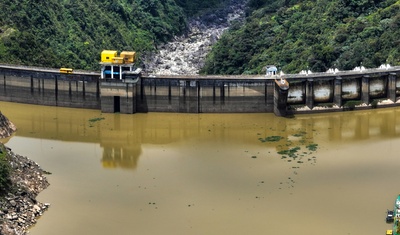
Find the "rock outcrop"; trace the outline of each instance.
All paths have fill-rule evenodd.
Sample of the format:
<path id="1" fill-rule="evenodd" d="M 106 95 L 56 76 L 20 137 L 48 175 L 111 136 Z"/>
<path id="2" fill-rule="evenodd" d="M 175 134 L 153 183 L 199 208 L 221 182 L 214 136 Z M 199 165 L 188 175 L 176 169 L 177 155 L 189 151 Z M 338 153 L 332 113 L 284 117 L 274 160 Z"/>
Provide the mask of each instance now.
<path id="1" fill-rule="evenodd" d="M 8 190 L 0 189 L 2 195 L 0 198 L 0 235 L 22 235 L 26 234 L 29 227 L 36 223 L 37 217 L 41 216 L 45 210 L 49 207 L 49 204 L 45 204 L 37 201 L 36 196 L 43 190 L 49 186 L 49 184 L 45 176 L 46 172 L 41 169 L 39 165 L 26 157 L 15 154 L 1 143 L 0 144 L 0 152 L 5 158 L 9 164 L 10 172 L 9 178 L 10 186 Z M 12 135 L 17 129 L 15 125 L 6 117 L 0 112 L 0 138 L 6 138 Z"/>
<path id="2" fill-rule="evenodd" d="M 15 125 L 5 116 L 0 112 L 0 138 L 6 138 L 12 135 L 17 129 Z"/>
<path id="3" fill-rule="evenodd" d="M 151 74 L 177 75 L 182 74 L 191 75 L 198 74 L 200 69 L 204 66 L 206 56 L 211 49 L 212 45 L 216 43 L 226 29 L 227 29 L 231 26 L 232 22 L 239 21 L 243 19 L 246 1 L 234 0 L 229 0 L 222 7 L 189 20 L 188 31 L 185 35 L 175 38 L 172 42 L 159 46 L 159 52 L 145 56 L 143 59 L 145 66 L 144 71 Z"/>
<path id="4" fill-rule="evenodd" d="M 2 148 L 7 150 L 8 158 L 12 169 L 10 178 L 12 185 L 11 190 L 2 198 L 0 198 L 0 234 L 5 235 L 22 235 L 27 234 L 27 229 L 31 226 L 36 223 L 38 217 L 42 215 L 45 210 L 49 207 L 49 204 L 36 201 L 36 196 L 43 190 L 49 186 L 49 184 L 45 176 L 46 172 L 44 172 L 38 164 L 26 157 L 15 154 L 8 148 Z"/>

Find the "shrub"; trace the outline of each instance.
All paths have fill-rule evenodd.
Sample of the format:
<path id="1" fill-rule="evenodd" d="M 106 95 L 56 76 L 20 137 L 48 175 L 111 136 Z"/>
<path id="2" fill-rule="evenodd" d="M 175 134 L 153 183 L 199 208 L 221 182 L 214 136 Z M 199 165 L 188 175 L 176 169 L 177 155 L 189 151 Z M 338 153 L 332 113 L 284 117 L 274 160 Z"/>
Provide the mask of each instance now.
<path id="1" fill-rule="evenodd" d="M 7 191 L 9 188 L 11 184 L 10 177 L 11 167 L 9 162 L 7 158 L 7 153 L 3 144 L 0 147 L 0 195 L 4 195 Z"/>
<path id="2" fill-rule="evenodd" d="M 350 110 L 354 110 L 356 106 L 361 104 L 361 101 L 353 100 L 349 101 L 348 101 L 344 104 L 344 108 L 346 108 Z"/>
<path id="3" fill-rule="evenodd" d="M 379 101 L 380 100 L 373 100 L 371 104 L 372 109 L 373 108 L 377 108 Z"/>

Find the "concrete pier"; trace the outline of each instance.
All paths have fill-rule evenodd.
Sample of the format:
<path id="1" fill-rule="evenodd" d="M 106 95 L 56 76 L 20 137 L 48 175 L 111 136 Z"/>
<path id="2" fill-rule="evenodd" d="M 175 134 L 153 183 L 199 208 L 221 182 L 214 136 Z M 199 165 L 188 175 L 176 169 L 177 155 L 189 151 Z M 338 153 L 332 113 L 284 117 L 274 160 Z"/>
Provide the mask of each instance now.
<path id="1" fill-rule="evenodd" d="M 131 114 L 136 113 L 136 95 L 137 83 L 124 83 L 113 81 L 105 81 L 101 83 L 101 111 L 105 113 L 118 113 Z"/>
<path id="2" fill-rule="evenodd" d="M 342 78 L 339 76 L 335 78 L 334 83 L 334 104 L 338 106 L 339 107 L 341 107 L 343 102 L 342 101 Z"/>
<path id="3" fill-rule="evenodd" d="M 396 77 L 397 79 L 396 73 L 390 73 L 388 77 L 388 100 L 389 98 L 392 102 L 396 102 Z"/>
<path id="4" fill-rule="evenodd" d="M 306 80 L 306 105 L 309 109 L 313 109 L 314 105 L 314 79 L 311 78 Z"/>
<path id="5" fill-rule="evenodd" d="M 275 80 L 275 84 L 274 103 L 274 114 L 278 116 L 282 116 L 284 117 L 288 115 L 287 96 L 288 98 L 289 83 L 284 79 L 278 79 L 280 80 Z"/>
<path id="6" fill-rule="evenodd" d="M 370 85 L 369 81 L 370 77 L 369 75 L 365 75 L 362 77 L 361 94 L 361 101 L 365 104 L 370 104 Z"/>

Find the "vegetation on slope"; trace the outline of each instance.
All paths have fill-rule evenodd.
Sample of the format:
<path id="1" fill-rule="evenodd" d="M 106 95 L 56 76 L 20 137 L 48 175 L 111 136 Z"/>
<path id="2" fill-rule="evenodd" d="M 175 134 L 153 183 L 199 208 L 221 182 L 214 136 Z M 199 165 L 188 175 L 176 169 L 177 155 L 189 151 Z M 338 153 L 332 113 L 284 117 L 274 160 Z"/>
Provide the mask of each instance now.
<path id="1" fill-rule="evenodd" d="M 10 177 L 11 167 L 11 166 L 7 158 L 7 156 L 8 156 L 4 145 L 0 144 L 0 198 L 8 191 L 11 185 Z"/>
<path id="2" fill-rule="evenodd" d="M 228 0 L 205 0 L 207 1 L 201 0 L 176 0 L 177 4 L 182 7 L 189 17 L 197 14 L 200 12 L 207 11 L 221 5 L 222 4 Z"/>
<path id="3" fill-rule="evenodd" d="M 382 64 L 400 65 L 400 29 L 400 1 L 392 0 L 303 0 L 250 0 L 249 5 L 248 17 L 244 25 L 238 25 L 225 34 L 215 46 L 209 55 L 205 66 L 201 72 L 209 74 L 254 74 L 263 73 L 264 65 L 275 64 L 287 73 L 296 73 L 302 70 L 323 71 L 334 67 L 343 70 L 349 70 L 361 65 L 365 67 L 378 67 Z"/>
<path id="4" fill-rule="evenodd" d="M 8 0 L 0 2 L 0 51 L 0 63 L 34 65 L 50 67 L 59 67 L 63 66 L 84 69 L 97 69 L 101 51 L 105 49 L 126 50 L 134 50 L 138 52 L 142 52 L 154 50 L 156 44 L 171 39 L 174 35 L 182 33 L 186 26 L 186 18 L 183 9 L 173 0 L 84 0 L 80 1 L 72 0 L 55 1 L 21 0 L 15 1 Z"/>
<path id="5" fill-rule="evenodd" d="M 390 0 L 249 0 L 246 21 L 243 25 L 237 24 L 222 37 L 209 55 L 205 66 L 201 72 L 209 74 L 254 74 L 263 73 L 264 65 L 275 64 L 287 73 L 299 72 L 308 68 L 313 71 L 323 71 L 335 67 L 345 71 L 358 66 L 377 67 L 384 63 L 400 65 L 400 10 L 400 1 Z M 209 10 L 217 7 L 228 0 L 102 0 L 69 0 L 55 1 L 22 0 L 16 1 L 4 0 L 0 4 L 0 63 L 32 65 L 50 67 L 72 67 L 76 69 L 99 70 L 98 60 L 102 49 L 134 50 L 141 54 L 155 49 L 159 43 L 165 42 L 177 35 L 183 33 L 186 28 L 187 15 L 194 16 L 200 11 Z"/>

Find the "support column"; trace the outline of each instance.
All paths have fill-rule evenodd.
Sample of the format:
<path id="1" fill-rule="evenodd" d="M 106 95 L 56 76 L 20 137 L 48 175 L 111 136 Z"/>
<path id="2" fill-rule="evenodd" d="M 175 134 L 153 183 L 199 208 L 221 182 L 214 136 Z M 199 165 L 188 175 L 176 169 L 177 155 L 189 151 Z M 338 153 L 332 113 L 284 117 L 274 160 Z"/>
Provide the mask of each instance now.
<path id="1" fill-rule="evenodd" d="M 122 67 L 123 69 L 122 65 L 119 65 L 119 80 L 122 80 Z"/>
<path id="2" fill-rule="evenodd" d="M 281 80 L 275 80 L 274 99 L 274 114 L 277 116 L 287 116 L 287 100 L 289 87 L 289 83 L 284 79 L 279 79 Z"/>
<path id="3" fill-rule="evenodd" d="M 388 77 L 388 99 L 389 99 L 395 103 L 396 101 L 396 77 L 397 79 L 396 73 L 390 73 Z"/>
<path id="4" fill-rule="evenodd" d="M 308 108 L 313 109 L 314 105 L 314 94 L 313 83 L 313 79 L 307 79 L 306 86 L 306 105 Z"/>
<path id="5" fill-rule="evenodd" d="M 58 105 L 58 77 L 59 76 L 55 75 L 55 88 L 54 86 L 55 92 L 55 100 L 57 107 Z"/>
<path id="6" fill-rule="evenodd" d="M 342 78 L 339 76 L 334 79 L 334 104 L 335 104 L 339 107 L 343 106 L 342 105 Z"/>
<path id="7" fill-rule="evenodd" d="M 362 103 L 369 105 L 370 101 L 369 93 L 370 93 L 369 79 L 370 77 L 369 75 L 365 75 L 362 77 L 361 92 L 361 99 Z"/>

